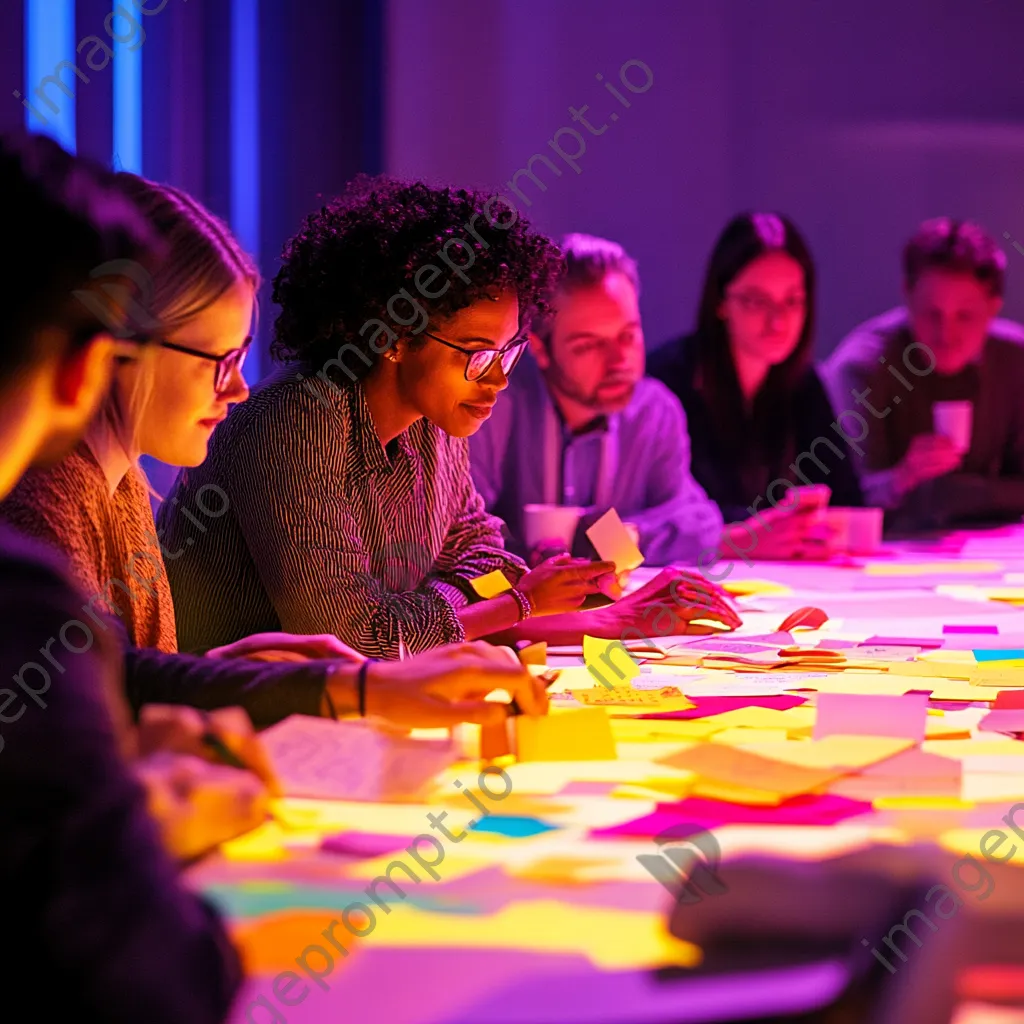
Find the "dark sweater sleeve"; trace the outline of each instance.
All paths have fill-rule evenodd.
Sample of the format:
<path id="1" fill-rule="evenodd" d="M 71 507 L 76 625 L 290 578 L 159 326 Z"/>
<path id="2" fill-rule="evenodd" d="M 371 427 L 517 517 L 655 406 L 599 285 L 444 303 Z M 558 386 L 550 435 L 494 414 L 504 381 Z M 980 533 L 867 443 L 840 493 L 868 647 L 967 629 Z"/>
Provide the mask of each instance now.
<path id="1" fill-rule="evenodd" d="M 230 706 L 245 708 L 257 729 L 271 725 L 292 714 L 319 715 L 328 674 L 334 663 L 327 661 L 276 664 L 243 659 L 221 660 L 186 654 L 168 654 L 152 649 L 129 648 L 125 651 L 126 687 L 129 701 L 135 716 L 144 703 L 186 704 L 207 710 Z"/>
<path id="2" fill-rule="evenodd" d="M 7 556 L 0 565 L 0 674 L 6 681 L 23 677 L 40 695 L 37 700 L 19 688 L 0 690 L 3 746 L 0 750 L 0 870 L 5 878 L 17 880 L 5 917 L 17 923 L 16 933 L 0 936 L 4 964 L 30 988 L 38 1020 L 102 1020 L 111 1024 L 216 1024 L 225 1018 L 241 979 L 238 960 L 214 911 L 201 899 L 183 888 L 146 812 L 144 795 L 121 758 L 104 695 L 117 668 L 116 648 L 102 635 L 81 654 L 55 650 L 63 659 L 63 672 L 44 689 L 42 675 L 27 666 L 41 662 L 37 650 L 80 614 L 82 600 L 55 569 L 46 564 Z"/>

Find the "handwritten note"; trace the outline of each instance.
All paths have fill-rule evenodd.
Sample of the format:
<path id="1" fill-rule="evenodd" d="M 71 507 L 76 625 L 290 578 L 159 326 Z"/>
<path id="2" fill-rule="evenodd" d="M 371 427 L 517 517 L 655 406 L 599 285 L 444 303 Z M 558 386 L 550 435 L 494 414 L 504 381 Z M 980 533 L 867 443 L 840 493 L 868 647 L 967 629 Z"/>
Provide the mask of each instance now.
<path id="1" fill-rule="evenodd" d="M 437 774 L 456 760 L 458 755 L 450 741 L 413 739 L 385 734 L 362 722 L 342 722 L 302 715 L 293 715 L 264 731 L 260 737 L 286 796 L 359 801 L 378 801 L 416 797 L 422 793 Z"/>

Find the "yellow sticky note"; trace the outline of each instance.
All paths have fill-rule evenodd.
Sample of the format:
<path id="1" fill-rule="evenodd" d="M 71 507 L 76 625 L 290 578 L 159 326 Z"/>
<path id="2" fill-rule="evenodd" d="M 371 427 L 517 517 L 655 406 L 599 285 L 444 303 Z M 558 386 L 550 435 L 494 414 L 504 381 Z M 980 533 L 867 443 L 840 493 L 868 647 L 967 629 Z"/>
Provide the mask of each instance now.
<path id="1" fill-rule="evenodd" d="M 644 560 L 641 552 L 624 526 L 618 514 L 614 509 L 610 509 L 585 532 L 602 560 L 614 562 L 618 573 L 638 568 Z"/>
<path id="2" fill-rule="evenodd" d="M 750 579 L 752 580 L 736 580 L 724 582 L 720 585 L 726 592 L 735 596 L 746 596 L 761 595 L 784 596 L 792 594 L 792 590 L 789 586 L 766 580 Z"/>
<path id="3" fill-rule="evenodd" d="M 900 562 L 873 562 L 866 565 L 864 570 L 866 575 L 882 577 L 904 577 L 955 574 L 960 575 L 972 575 L 1001 572 L 1003 567 L 999 563 L 990 561 L 943 561 L 939 562 L 904 563 Z"/>
<path id="4" fill-rule="evenodd" d="M 757 804 L 775 804 L 786 798 L 814 791 L 845 774 L 844 769 L 809 767 L 764 757 L 747 750 L 713 743 L 704 743 L 660 759 L 660 763 L 695 773 L 697 777 L 693 791 L 696 795 L 735 802 Z"/>
<path id="5" fill-rule="evenodd" d="M 496 570 L 483 576 L 474 579 L 469 582 L 476 593 L 483 599 L 489 599 L 511 590 L 512 586 L 501 570 Z"/>
<path id="6" fill-rule="evenodd" d="M 679 692 L 675 687 L 666 687 L 661 690 L 636 690 L 629 686 L 621 686 L 610 688 L 598 686 L 585 690 L 571 690 L 572 695 L 582 704 L 593 706 L 635 706 L 648 711 L 659 710 L 666 711 L 689 710 L 696 706 Z"/>
<path id="7" fill-rule="evenodd" d="M 785 730 L 777 729 L 765 729 L 741 727 L 725 729 L 715 733 L 711 738 L 711 742 L 737 746 L 744 746 L 752 744 L 761 744 L 784 743 L 788 740 Z"/>
<path id="8" fill-rule="evenodd" d="M 598 638 L 584 635 L 582 647 L 585 665 L 592 677 L 592 681 L 607 687 L 626 685 L 641 673 L 640 665 L 625 647 L 621 640 Z"/>
<path id="9" fill-rule="evenodd" d="M 556 711 L 543 717 L 517 716 L 513 719 L 515 735 L 515 755 L 520 762 L 609 760 L 617 759 L 617 751 L 607 715 L 601 708 L 584 708 L 576 710 Z"/>

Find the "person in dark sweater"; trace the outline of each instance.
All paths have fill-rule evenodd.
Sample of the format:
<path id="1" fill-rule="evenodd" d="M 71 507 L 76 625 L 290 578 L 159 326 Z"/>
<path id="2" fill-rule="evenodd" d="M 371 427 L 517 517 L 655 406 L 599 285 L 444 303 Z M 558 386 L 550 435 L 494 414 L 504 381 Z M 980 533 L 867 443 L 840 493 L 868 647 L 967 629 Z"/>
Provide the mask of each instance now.
<path id="1" fill-rule="evenodd" d="M 750 558 L 821 558 L 830 554 L 828 538 L 809 527 L 814 507 L 797 501 L 790 493 L 809 485 L 828 485 L 835 505 L 857 506 L 863 503 L 852 455 L 812 360 L 816 294 L 816 268 L 805 240 L 788 218 L 772 213 L 741 213 L 722 231 L 709 259 L 694 332 L 670 342 L 651 354 L 647 372 L 667 385 L 682 402 L 690 429 L 693 476 L 720 508 L 726 523 L 741 524 L 755 536 Z M 760 514 L 768 504 L 777 512 L 766 523 Z"/>
<path id="2" fill-rule="evenodd" d="M 120 686 L 121 660 L 117 646 L 102 632 L 83 638 L 82 600 L 55 556 L 5 526 L 0 529 L 0 677 L 8 684 L 0 690 L 0 875 L 16 882 L 7 889 L 0 958 L 19 985 L 24 1019 L 44 1021 L 102 1021 L 106 1024 L 216 1024 L 225 1018 L 242 977 L 238 959 L 213 908 L 178 884 L 176 867 L 163 849 L 155 822 L 147 815 L 145 793 L 128 768 L 133 741 Z M 47 138 L 0 141 L 0 189 L 6 244 L 18 258 L 9 262 L 0 284 L 0 497 L 6 494 L 31 463 L 56 459 L 78 438 L 107 388 L 117 342 L 95 311 L 106 308 L 117 319 L 111 298 L 132 289 L 132 269 L 140 270 L 155 241 L 138 213 L 111 187 L 107 172 L 76 160 Z M 76 651 L 52 677 L 39 647 L 58 634 L 70 637 Z"/>
<path id="3" fill-rule="evenodd" d="M 862 411 L 863 487 L 872 502 L 886 509 L 887 524 L 893 532 L 906 533 L 958 525 L 1019 520 L 1024 511 L 1024 422 L 1019 390 L 1024 377 L 1024 325 L 998 318 L 1005 285 L 1006 255 L 979 225 L 944 217 L 923 224 L 903 249 L 904 304 L 858 326 L 839 345 L 824 367 L 834 401 Z M 957 438 L 942 415 L 959 408 L 963 417 Z"/>

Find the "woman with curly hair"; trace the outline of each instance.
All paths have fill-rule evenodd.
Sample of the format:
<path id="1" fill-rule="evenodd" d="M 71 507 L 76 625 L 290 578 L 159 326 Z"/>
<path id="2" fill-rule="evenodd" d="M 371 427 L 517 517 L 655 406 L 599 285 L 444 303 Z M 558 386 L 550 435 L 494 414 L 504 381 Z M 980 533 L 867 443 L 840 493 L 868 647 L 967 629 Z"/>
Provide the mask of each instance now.
<path id="1" fill-rule="evenodd" d="M 227 509 L 170 569 L 180 641 L 187 649 L 204 650 L 267 629 L 334 634 L 368 656 L 389 658 L 464 639 L 577 639 L 586 630 L 617 637 L 647 609 L 642 599 L 584 613 L 573 613 L 589 594 L 614 585 L 613 563 L 554 558 L 531 570 L 504 549 L 500 521 L 487 514 L 470 478 L 467 439 L 487 417 L 526 345 L 525 326 L 544 311 L 563 267 L 559 249 L 529 226 L 506 200 L 460 189 L 361 176 L 339 197 L 307 217 L 303 229 L 287 244 L 273 294 L 281 309 L 271 353 L 281 365 L 215 432 L 205 464 L 180 476 L 171 499 L 187 506 L 202 489 L 217 486 L 227 495 Z M 496 595 L 478 594 L 472 582 L 500 570 L 512 588 Z M 180 517 L 166 515 L 167 544 L 179 547 Z M 702 593 L 704 609 L 722 598 Z"/>

